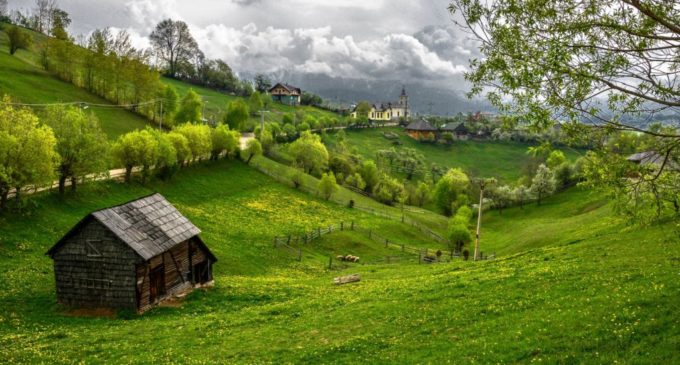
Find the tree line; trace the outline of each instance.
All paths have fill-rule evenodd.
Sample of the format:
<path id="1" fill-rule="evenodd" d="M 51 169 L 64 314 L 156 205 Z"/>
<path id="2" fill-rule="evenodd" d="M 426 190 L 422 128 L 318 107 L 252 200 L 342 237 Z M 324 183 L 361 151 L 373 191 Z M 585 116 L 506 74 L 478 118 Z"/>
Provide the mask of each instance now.
<path id="1" fill-rule="evenodd" d="M 125 182 L 131 182 L 134 168 L 140 168 L 142 183 L 154 173 L 160 178 L 169 179 L 182 167 L 192 162 L 240 156 L 247 162 L 263 152 L 258 140 L 250 140 L 245 151 L 240 151 L 239 145 L 240 133 L 223 124 L 213 127 L 201 124 L 183 123 L 166 132 L 149 128 L 133 131 L 121 136 L 114 143 L 109 143 L 94 114 L 88 113 L 77 106 L 55 105 L 48 107 L 40 118 L 28 108 L 15 108 L 8 97 L 4 97 L 0 109 L 0 210 L 6 207 L 10 191 L 14 191 L 17 204 L 20 208 L 22 192 L 27 186 L 44 186 L 58 179 L 59 193 L 65 193 L 66 182 L 70 180 L 71 190 L 76 191 L 78 182 L 88 176 L 106 176 L 111 167 L 125 167 Z"/>

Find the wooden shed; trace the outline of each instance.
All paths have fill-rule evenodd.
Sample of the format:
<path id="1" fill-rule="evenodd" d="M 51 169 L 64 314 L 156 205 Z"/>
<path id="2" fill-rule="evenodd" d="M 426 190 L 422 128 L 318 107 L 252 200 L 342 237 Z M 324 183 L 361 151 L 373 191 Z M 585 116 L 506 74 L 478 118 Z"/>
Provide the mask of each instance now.
<path id="1" fill-rule="evenodd" d="M 54 260 L 57 299 L 60 303 L 73 308 L 94 308 L 131 309 L 142 312 L 172 295 L 189 291 L 196 287 L 213 283 L 212 266 L 217 260 L 198 235 L 201 231 L 185 217 L 160 194 L 154 194 L 131 202 L 94 212 L 86 216 L 46 253 Z"/>
<path id="2" fill-rule="evenodd" d="M 423 118 L 416 121 L 411 122 L 405 129 L 408 135 L 414 139 L 425 138 L 430 138 L 431 136 L 435 136 L 438 130 L 429 123 L 426 119 Z"/>

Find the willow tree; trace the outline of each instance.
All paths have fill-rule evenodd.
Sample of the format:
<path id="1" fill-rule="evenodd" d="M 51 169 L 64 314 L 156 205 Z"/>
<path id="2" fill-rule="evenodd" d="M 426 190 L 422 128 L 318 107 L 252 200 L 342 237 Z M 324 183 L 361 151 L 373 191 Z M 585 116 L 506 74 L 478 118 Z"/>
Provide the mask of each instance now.
<path id="1" fill-rule="evenodd" d="M 472 60 L 466 78 L 472 85 L 471 96 L 486 93 L 489 100 L 504 113 L 511 115 L 507 123 L 513 124 L 520 120 L 527 121 L 536 129 L 547 129 L 556 118 L 566 122 L 563 129 L 569 137 L 579 140 L 587 139 L 596 146 L 590 161 L 610 161 L 595 165 L 587 177 L 590 185 L 601 188 L 621 200 L 644 206 L 656 206 L 659 214 L 669 206 L 678 212 L 680 191 L 680 135 L 676 128 L 643 128 L 636 120 L 653 121 L 677 111 L 680 105 L 680 9 L 675 0 L 642 1 L 638 0 L 543 1 L 533 0 L 454 0 L 449 9 L 457 18 L 459 23 L 479 44 L 479 56 Z M 641 133 L 653 140 L 654 154 L 658 155 L 653 168 L 642 171 L 632 171 L 635 167 L 606 148 L 606 142 L 611 135 L 622 131 Z M 630 195 L 640 191 L 648 193 L 639 195 L 650 199 L 630 199 Z M 622 175 L 636 178 L 621 179 Z"/>

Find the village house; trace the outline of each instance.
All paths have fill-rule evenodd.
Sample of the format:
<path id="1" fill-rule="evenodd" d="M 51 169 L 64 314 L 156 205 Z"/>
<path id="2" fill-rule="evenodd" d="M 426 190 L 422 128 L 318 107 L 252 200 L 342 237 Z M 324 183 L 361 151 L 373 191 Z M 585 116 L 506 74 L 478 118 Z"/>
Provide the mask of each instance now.
<path id="1" fill-rule="evenodd" d="M 185 293 L 196 287 L 213 284 L 212 267 L 217 260 L 199 236 L 200 230 L 181 214 L 161 194 L 154 194 L 125 204 L 97 211 L 86 216 L 47 252 L 54 262 L 57 302 L 73 308 L 95 308 L 130 309 L 141 312 L 174 295 Z"/>
<path id="2" fill-rule="evenodd" d="M 437 133 L 438 129 L 433 126 L 425 119 L 421 117 L 421 119 L 411 122 L 405 129 L 409 136 L 415 139 L 425 139 L 436 138 Z"/>
<path id="3" fill-rule="evenodd" d="M 390 102 L 377 104 L 373 104 L 369 113 L 367 118 L 371 121 L 386 122 L 399 119 L 400 118 L 406 118 L 410 116 L 410 110 L 408 98 L 404 87 L 403 86 L 400 97 L 398 102 Z M 351 118 L 356 119 L 358 115 L 355 107 L 354 109 L 350 114 Z"/>
<path id="4" fill-rule="evenodd" d="M 284 83 L 278 83 L 269 90 L 270 95 L 271 95 L 273 100 L 280 103 L 290 105 L 299 105 L 301 101 L 301 97 L 302 93 L 301 89 Z"/>
<path id="5" fill-rule="evenodd" d="M 448 133 L 452 133 L 453 137 L 459 140 L 467 140 L 470 133 L 468 129 L 464 123 L 448 123 L 443 125 L 440 129 L 441 134 Z"/>

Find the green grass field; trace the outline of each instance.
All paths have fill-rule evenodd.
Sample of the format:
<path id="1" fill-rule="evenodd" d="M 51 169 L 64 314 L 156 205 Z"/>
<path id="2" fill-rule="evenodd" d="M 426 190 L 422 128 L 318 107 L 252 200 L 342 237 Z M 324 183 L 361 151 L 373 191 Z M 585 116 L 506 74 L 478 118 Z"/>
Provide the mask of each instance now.
<path id="1" fill-rule="evenodd" d="M 413 148 L 423 154 L 429 163 L 435 163 L 449 168 L 459 167 L 465 170 L 469 175 L 477 177 L 495 177 L 504 183 L 514 182 L 523 175 L 525 167 L 530 160 L 527 151 L 529 144 L 513 142 L 478 141 L 457 141 L 449 146 L 435 144 L 421 143 L 407 136 L 401 128 L 378 128 L 374 129 L 346 130 L 347 139 L 346 144 L 350 149 L 354 148 L 359 154 L 368 159 L 375 159 L 377 151 L 394 147 L 398 149 Z M 393 132 L 399 135 L 400 146 L 393 146 L 392 142 L 383 136 L 383 132 Z M 578 155 L 577 151 L 566 149 L 564 151 L 568 158 L 575 159 Z M 329 134 L 329 144 L 332 148 L 337 142 L 335 134 Z"/>
<path id="2" fill-rule="evenodd" d="M 497 251 L 499 259 L 477 263 L 459 261 L 430 265 L 405 260 L 397 264 L 352 264 L 342 271 L 326 269 L 328 255 L 351 253 L 371 259 L 400 254 L 353 232 L 332 233 L 305 247 L 302 263 L 270 244 L 273 235 L 293 234 L 341 220 L 352 220 L 388 233 L 392 239 L 428 245 L 418 233 L 399 223 L 320 200 L 276 182 L 242 163 L 221 161 L 184 169 L 172 182 L 152 182 L 149 186 L 102 183 L 85 186 L 77 196 L 41 195 L 25 214 L 0 217 L 0 298 L 0 355 L 7 363 L 360 363 L 669 363 L 680 362 L 680 323 L 676 317 L 680 306 L 680 241 L 675 223 L 645 228 L 631 227 L 611 214 L 609 205 L 587 192 L 572 190 L 548 199 L 541 207 L 534 205 L 486 214 L 483 225 L 482 251 Z M 153 192 L 161 192 L 204 232 L 202 236 L 220 260 L 215 267 L 215 288 L 193 292 L 179 307 L 156 308 L 141 316 L 124 314 L 116 318 L 73 317 L 56 305 L 51 261 L 43 253 L 87 212 Z M 362 282 L 343 286 L 332 285 L 332 277 L 359 272 Z"/>
<path id="3" fill-rule="evenodd" d="M 15 102 L 34 104 L 69 102 L 82 102 L 111 105 L 111 103 L 69 83 L 60 80 L 37 66 L 36 59 L 37 55 L 34 49 L 29 51 L 20 50 L 13 56 L 9 54 L 7 43 L 7 35 L 0 31 L 0 95 L 10 95 Z M 87 109 L 92 111 L 98 118 L 103 129 L 111 139 L 135 129 L 140 129 L 149 125 L 146 119 L 122 108 L 105 108 L 91 107 Z M 36 114 L 41 112 L 42 108 L 35 107 Z"/>

